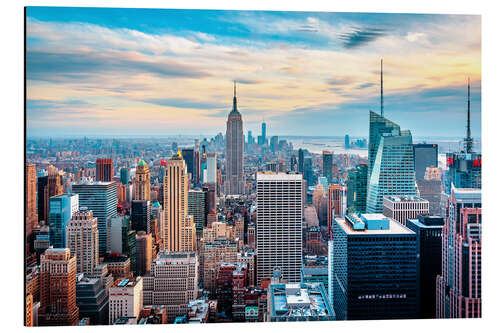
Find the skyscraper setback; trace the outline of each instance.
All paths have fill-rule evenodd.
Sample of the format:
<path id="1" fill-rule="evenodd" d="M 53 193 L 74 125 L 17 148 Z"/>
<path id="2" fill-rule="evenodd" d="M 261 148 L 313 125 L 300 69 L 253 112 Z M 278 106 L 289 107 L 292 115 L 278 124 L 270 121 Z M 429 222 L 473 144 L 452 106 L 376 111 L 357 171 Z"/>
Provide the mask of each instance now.
<path id="1" fill-rule="evenodd" d="M 242 117 L 237 108 L 236 83 L 234 83 L 234 87 L 233 108 L 228 117 L 226 133 L 226 150 L 225 154 L 226 158 L 226 176 L 225 185 L 226 187 L 225 192 L 230 195 L 239 194 L 244 194 L 245 188 L 245 181 L 243 171 L 243 165 L 244 161 L 243 156 L 244 149 L 243 130 L 243 124 Z"/>

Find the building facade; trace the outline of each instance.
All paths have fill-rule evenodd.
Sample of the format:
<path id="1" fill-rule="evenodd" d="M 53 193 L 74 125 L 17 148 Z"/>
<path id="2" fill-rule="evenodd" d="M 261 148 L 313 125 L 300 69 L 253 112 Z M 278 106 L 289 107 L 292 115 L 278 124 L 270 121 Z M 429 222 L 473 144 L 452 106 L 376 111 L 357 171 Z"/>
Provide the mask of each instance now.
<path id="1" fill-rule="evenodd" d="M 49 216 L 49 233 L 50 245 L 56 248 L 62 248 L 66 247 L 66 228 L 74 213 L 78 212 L 79 206 L 79 196 L 72 194 L 63 194 L 51 197 L 49 201 L 50 205 Z"/>
<path id="2" fill-rule="evenodd" d="M 257 180 L 257 263 L 257 283 L 260 283 L 263 278 L 271 276 L 274 267 L 281 267 L 285 279 L 290 282 L 300 282 L 300 270 L 302 266 L 302 208 L 303 204 L 302 197 L 302 175 L 281 173 L 273 174 L 267 174 L 257 173 Z"/>
<path id="3" fill-rule="evenodd" d="M 384 215 L 395 220 L 405 226 L 408 219 L 415 219 L 419 215 L 429 215 L 429 202 L 426 200 L 416 196 L 383 196 L 383 215 Z"/>
<path id="4" fill-rule="evenodd" d="M 151 200 L 151 185 L 150 172 L 149 168 L 147 164 L 143 159 L 138 164 L 136 170 L 134 184 L 134 200 Z"/>
<path id="5" fill-rule="evenodd" d="M 76 257 L 77 261 L 77 273 L 92 273 L 99 264 L 99 236 L 97 218 L 93 217 L 92 211 L 80 210 L 79 212 L 75 212 L 66 229 L 66 247 L 70 249 L 71 255 Z"/>
<path id="6" fill-rule="evenodd" d="M 481 302 L 481 255 L 482 239 L 481 235 L 482 227 L 481 189 L 465 188 L 456 188 L 452 186 L 450 195 L 447 205 L 447 213 L 443 229 L 442 244 L 442 266 L 441 273 L 436 280 L 436 291 L 437 305 L 436 314 L 437 318 L 480 318 L 482 313 Z"/>
<path id="7" fill-rule="evenodd" d="M 418 303 L 417 294 L 416 234 L 412 231 L 399 223 L 380 214 L 364 214 L 360 215 L 348 215 L 344 219 L 338 218 L 333 221 L 333 238 L 329 243 L 329 287 L 330 297 L 338 320 L 406 319 L 417 318 Z"/>
<path id="8" fill-rule="evenodd" d="M 225 193 L 229 195 L 235 195 L 244 194 L 245 190 L 245 182 L 243 170 L 244 160 L 243 156 L 244 152 L 243 123 L 242 116 L 237 109 L 236 84 L 234 86 L 233 108 L 229 115 L 227 120 L 226 137 L 226 146 L 225 157 L 226 161 L 225 165 L 226 169 L 225 189 Z"/>
<path id="9" fill-rule="evenodd" d="M 113 162 L 111 158 L 107 158 L 101 159 L 101 158 L 96 160 L 96 181 L 109 182 L 113 181 L 114 172 L 113 171 Z"/>
<path id="10" fill-rule="evenodd" d="M 116 319 L 123 317 L 135 319 L 135 324 L 140 316 L 140 312 L 143 306 L 143 277 L 138 277 L 136 278 L 122 278 L 115 281 L 109 290 L 109 317 L 108 324 L 110 325 L 114 323 Z"/>

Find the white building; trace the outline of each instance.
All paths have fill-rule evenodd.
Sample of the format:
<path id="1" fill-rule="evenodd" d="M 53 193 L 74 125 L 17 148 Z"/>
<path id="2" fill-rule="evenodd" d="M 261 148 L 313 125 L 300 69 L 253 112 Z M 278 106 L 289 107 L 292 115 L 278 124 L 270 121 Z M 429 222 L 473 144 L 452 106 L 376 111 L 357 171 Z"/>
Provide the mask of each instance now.
<path id="1" fill-rule="evenodd" d="M 418 215 L 425 214 L 429 214 L 429 201 L 416 196 L 383 196 L 383 215 L 393 219 L 406 226 L 407 219 L 415 219 Z"/>
<path id="2" fill-rule="evenodd" d="M 273 268 L 280 267 L 283 273 L 283 278 L 289 282 L 300 282 L 300 272 L 302 264 L 302 208 L 303 204 L 302 189 L 303 180 L 301 174 L 273 173 L 257 173 L 257 180 L 257 281 L 257 285 L 265 277 L 272 276 Z"/>
<path id="3" fill-rule="evenodd" d="M 109 289 L 109 324 L 113 324 L 117 318 L 123 317 L 132 318 L 138 318 L 143 305 L 143 280 L 141 276 L 134 279 L 120 279 L 114 282 L 113 286 Z"/>
<path id="4" fill-rule="evenodd" d="M 171 252 L 162 250 L 152 262 L 150 272 L 144 276 L 144 305 L 165 305 L 167 309 L 167 317 L 169 321 L 174 320 L 176 316 L 185 315 L 187 310 L 187 306 L 189 302 L 197 299 L 198 295 L 198 286 L 199 280 L 198 276 L 199 266 L 197 252 Z"/>
<path id="5" fill-rule="evenodd" d="M 215 153 L 209 153 L 208 152 L 206 161 L 207 165 L 206 173 L 207 173 L 206 179 L 205 183 L 212 183 L 216 184 L 217 182 L 217 154 Z"/>
<path id="6" fill-rule="evenodd" d="M 77 260 L 77 272 L 92 273 L 97 265 L 99 265 L 99 237 L 97 217 L 93 217 L 93 212 L 90 210 L 83 210 L 73 213 L 72 219 L 68 222 L 68 226 L 66 228 L 66 247 L 70 249 L 71 253 L 71 256 L 76 256 Z"/>

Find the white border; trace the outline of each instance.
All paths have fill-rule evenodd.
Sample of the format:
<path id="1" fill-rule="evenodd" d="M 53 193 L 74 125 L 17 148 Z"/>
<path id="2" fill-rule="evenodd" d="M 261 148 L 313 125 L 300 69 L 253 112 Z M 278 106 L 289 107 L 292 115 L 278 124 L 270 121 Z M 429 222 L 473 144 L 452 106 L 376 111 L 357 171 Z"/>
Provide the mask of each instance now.
<path id="1" fill-rule="evenodd" d="M 499 178 L 497 167 L 500 163 L 496 147 L 499 142 L 499 105 L 498 101 L 499 55 L 498 33 L 500 26 L 499 12 L 493 1 L 470 1 L 466 2 L 426 0 L 410 1 L 384 0 L 368 1 L 320 1 L 316 0 L 300 1 L 293 0 L 267 1 L 256 0 L 245 2 L 215 0 L 207 1 L 91 1 L 65 0 L 33 1 L 5 1 L 0 12 L 2 25 L 1 100 L 2 131 L 1 193 L 2 249 L 2 302 L 2 324 L 9 329 L 22 329 L 23 314 L 22 285 L 23 277 L 21 241 L 23 230 L 23 97 L 23 5 L 122 7 L 215 9 L 240 9 L 364 12 L 482 14 L 483 36 L 482 114 L 483 118 L 482 135 L 484 160 L 483 169 L 484 244 L 483 259 L 483 318 L 478 320 L 412 320 L 365 322 L 314 322 L 267 324 L 213 324 L 201 326 L 189 325 L 153 325 L 146 327 L 93 327 L 92 332 L 116 331 L 121 329 L 187 332 L 203 331 L 232 332 L 236 331 L 249 332 L 259 330 L 278 330 L 297 331 L 312 330 L 362 332 L 384 332 L 388 331 L 421 332 L 427 329 L 434 331 L 471 331 L 490 330 L 496 323 L 499 296 L 497 280 L 500 272 L 498 260 L 499 248 L 499 222 L 495 204 L 498 200 Z M 56 328 L 38 328 L 34 330 L 75 331 L 79 328 L 60 327 Z"/>

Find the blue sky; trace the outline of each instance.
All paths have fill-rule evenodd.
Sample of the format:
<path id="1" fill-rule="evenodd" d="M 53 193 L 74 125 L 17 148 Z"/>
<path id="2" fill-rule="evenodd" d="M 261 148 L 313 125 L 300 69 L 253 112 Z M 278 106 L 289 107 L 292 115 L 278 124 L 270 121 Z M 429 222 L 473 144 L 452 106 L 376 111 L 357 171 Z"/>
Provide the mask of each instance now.
<path id="1" fill-rule="evenodd" d="M 384 108 L 386 117 L 411 130 L 414 136 L 463 136 L 466 116 L 467 77 L 471 77 L 472 134 L 478 138 L 481 130 L 481 24 L 479 16 L 442 15 L 231 11 L 40 7 L 27 7 L 27 112 L 28 136 L 77 135 L 214 134 L 225 131 L 225 121 L 232 104 L 232 80 L 238 81 L 239 108 L 243 116 L 245 131 L 259 132 L 259 123 L 265 118 L 270 135 L 368 135 L 368 110 L 379 110 L 380 59 L 384 58 Z"/>

